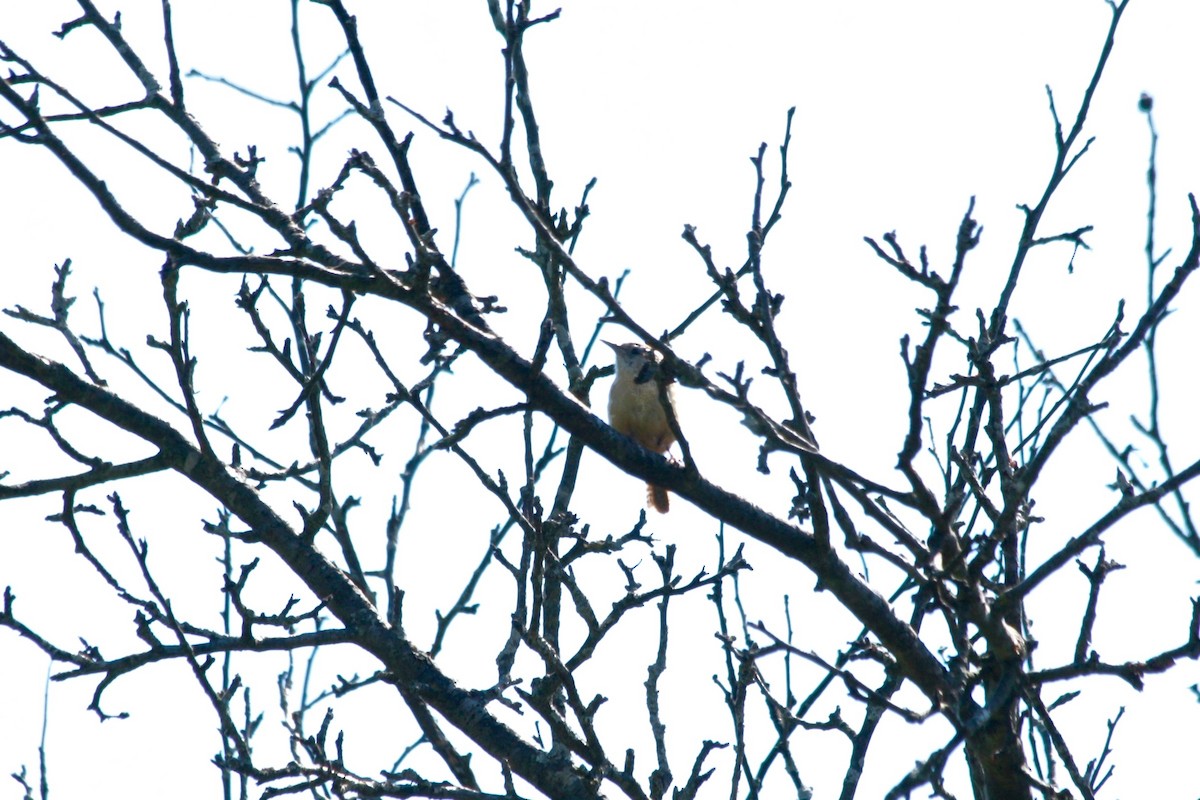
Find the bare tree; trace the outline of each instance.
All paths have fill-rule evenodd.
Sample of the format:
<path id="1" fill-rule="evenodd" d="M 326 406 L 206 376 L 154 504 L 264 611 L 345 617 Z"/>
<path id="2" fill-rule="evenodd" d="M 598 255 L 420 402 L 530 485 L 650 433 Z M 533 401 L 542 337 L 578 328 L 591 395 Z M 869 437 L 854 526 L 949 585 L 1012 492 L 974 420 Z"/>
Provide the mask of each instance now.
<path id="1" fill-rule="evenodd" d="M 1144 678 L 1200 656 L 1200 607 L 1195 600 L 1170 648 L 1112 663 L 1091 648 L 1102 586 L 1119 564 L 1106 557 L 1105 537 L 1141 508 L 1200 556 L 1187 494 L 1200 462 L 1175 463 L 1158 410 L 1165 382 L 1156 347 L 1161 324 L 1200 261 L 1200 210 L 1191 199 L 1191 242 L 1182 257 L 1158 248 L 1154 149 L 1150 153 L 1145 304 L 1115 309 L 1110 324 L 1074 351 L 1047 353 L 1011 313 L 1030 253 L 1047 245 L 1086 248 L 1090 226 L 1044 231 L 1045 213 L 1090 146 L 1085 123 L 1128 1 L 1107 3 L 1111 21 L 1078 108 L 1066 114 L 1049 94 L 1056 155 L 1041 195 L 1023 207 L 1024 227 L 998 291 L 974 314 L 957 308 L 959 287 L 983 232 L 970 201 L 944 265 L 890 233 L 865 239 L 882 263 L 926 296 L 912 335 L 902 338 L 908 422 L 893 474 L 874 475 L 824 454 L 778 319 L 785 303 L 763 253 L 788 198 L 792 113 L 788 113 L 775 174 L 765 143 L 751 158 L 755 176 L 745 259 L 728 266 L 691 225 L 682 234 L 707 282 L 704 299 L 665 331 L 629 314 L 620 299 L 624 276 L 602 276 L 575 255 L 587 220 L 590 184 L 564 207 L 543 152 L 525 39 L 551 33 L 559 11 L 539 16 L 513 0 L 486 4 L 505 56 L 501 132 L 495 142 L 395 97 L 359 38 L 361 24 L 341 0 L 314 0 L 314 19 L 338 31 L 345 51 L 314 71 L 302 41 L 300 0 L 291 2 L 296 101 L 276 101 L 231 77 L 194 72 L 177 55 L 171 3 L 163 0 L 159 43 L 140 40 L 88 0 L 77 0 L 82 13 L 56 33 L 67 43 L 98 33 L 139 89 L 97 104 L 24 57 L 19 42 L 2 42 L 3 148 L 48 152 L 95 200 L 110 223 L 161 261 L 154 316 L 134 317 L 147 336 L 140 349 L 111 332 L 113 303 L 124 318 L 144 276 L 96 290 L 94 321 L 82 322 L 69 285 L 72 261 L 57 263 L 47 311 L 12 305 L 0 344 L 6 435 L 58 454 L 48 473 L 29 476 L 30 449 L 5 448 L 0 498 L 61 497 L 50 526 L 63 531 L 109 595 L 135 611 L 131 639 L 69 645 L 45 630 L 8 589 L 0 624 L 61 666 L 53 680 L 97 678 L 90 709 L 107 719 L 106 691 L 162 662 L 184 663 L 216 719 L 224 796 L 653 798 L 811 796 L 797 732 L 836 738 L 847 750 L 841 798 L 854 798 L 893 717 L 915 730 L 947 731 L 887 796 L 1095 797 L 1111 774 L 1113 718 L 1101 753 L 1087 761 L 1054 714 L 1105 675 L 1141 688 Z M 642 341 L 657 353 L 636 380 L 662 402 L 675 387 L 734 412 L 758 450 L 758 473 L 790 476 L 775 515 L 715 479 L 692 454 L 688 426 L 666 413 L 678 459 L 648 451 L 596 415 L 598 385 L 613 369 L 593 352 L 601 338 Z M 460 230 L 436 231 L 412 146 L 421 137 L 467 152 L 485 177 L 502 185 L 523 228 L 510 234 L 528 268 L 502 295 L 484 297 L 457 259 Z M 717 540 L 702 569 L 680 569 L 676 547 L 658 544 L 643 510 L 625 531 L 600 534 L 579 510 L 580 476 L 588 452 L 702 510 Z M 1029 545 L 1045 477 L 1077 437 L 1098 435 L 1114 461 L 1113 502 L 1049 549 Z M 235 130 L 241 148 L 223 148 L 188 101 L 200 85 L 285 109 L 300 125 L 290 186 L 265 178 L 259 130 Z M 758 543 L 805 572 L 854 622 L 831 650 L 813 646 L 793 628 L 787 586 L 758 585 L 741 543 Z M 1078 568 L 1088 581 L 1074 640 L 1049 649 L 1032 634 L 1028 603 L 1058 575 Z M 405 706 L 404 745 L 389 736 L 366 758 L 344 736 L 342 709 L 356 697 L 387 695 Z M 709 662 L 669 657 L 689 630 L 703 630 L 718 664 L 714 708 L 696 718 L 663 697 L 670 684 L 709 679 Z M 220 597 L 164 572 L 155 555 L 174 539 L 200 540 L 220 554 Z M 418 517 L 412 503 L 431 469 L 462 504 L 495 515 L 473 551 L 445 532 L 462 524 L 453 507 Z M 1151 400 L 1135 444 L 1100 425 L 1101 392 L 1122 381 L 1144 386 Z M 182 510 L 171 531 L 141 532 L 130 496 L 149 492 L 203 500 L 211 510 L 199 524 Z M 717 364 L 689 334 L 715 319 L 746 343 L 744 360 Z M 261 663 L 288 655 L 276 692 L 287 741 L 268 742 Z M 653 642 L 646 665 L 630 679 L 618 639 L 639 624 Z M 397 573 L 415 563 L 426 574 L 461 576 L 461 586 L 434 581 L 430 599 L 407 596 Z M 321 141 L 343 125 L 359 143 L 321 182 L 333 155 Z M 135 154 L 139 167 L 111 175 L 97 141 Z M 633 695 L 641 708 L 614 721 L 605 703 Z M 448 639 L 472 618 L 471 645 L 451 654 Z M 432 622 L 411 614 L 416 601 L 441 608 Z M 348 665 L 326 678 L 315 653 Z M 742 594 L 752 584 L 771 606 L 755 608 Z M 424 538 L 442 541 L 439 553 L 415 555 Z M 477 180 L 473 174 L 455 204 L 459 217 Z M 1156 143 L 1149 96 L 1139 105 Z M 385 518 L 354 512 L 390 502 Z M 27 796 L 48 793 L 20 772 Z M 760 619 L 784 609 L 784 627 Z M 5 557 L 5 570 L 36 568 Z M 1142 357 L 1150 368 L 1119 370 Z"/>

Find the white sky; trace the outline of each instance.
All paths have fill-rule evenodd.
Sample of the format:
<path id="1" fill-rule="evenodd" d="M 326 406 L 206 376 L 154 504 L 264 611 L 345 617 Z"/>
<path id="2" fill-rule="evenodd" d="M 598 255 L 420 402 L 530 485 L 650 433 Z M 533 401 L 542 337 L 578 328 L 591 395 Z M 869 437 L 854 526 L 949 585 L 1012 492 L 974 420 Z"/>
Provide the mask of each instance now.
<path id="1" fill-rule="evenodd" d="M 692 223 L 723 266 L 742 263 L 754 177 L 747 159 L 765 140 L 770 187 L 788 107 L 795 106 L 789 203 L 766 251 L 768 280 L 788 296 L 782 323 L 825 452 L 889 484 L 904 422 L 899 336 L 920 331 L 913 307 L 929 302 L 873 257 L 861 238 L 895 230 L 911 255 L 923 244 L 945 275 L 959 221 L 972 194 L 984 232 L 959 298 L 961 327 L 1002 281 L 1022 219 L 1016 203 L 1037 203 L 1052 165 L 1052 127 L 1044 86 L 1050 84 L 1065 124 L 1072 119 L 1102 43 L 1109 15 L 1102 0 L 991 2 L 566 2 L 561 20 L 531 32 L 526 48 L 557 205 L 574 206 L 587 179 L 598 178 L 577 259 L 594 276 L 633 271 L 622 296 L 628 310 L 652 329 L 671 327 L 708 292 L 700 263 L 679 236 Z M 1087 126 L 1095 142 L 1048 212 L 1041 234 L 1096 225 L 1068 274 L 1069 246 L 1043 248 L 1030 262 L 1012 312 L 1051 354 L 1098 340 L 1124 297 L 1133 316 L 1144 307 L 1147 125 L 1135 106 L 1140 92 L 1153 94 L 1159 141 L 1159 248 L 1175 248 L 1164 269 L 1173 269 L 1189 244 L 1186 193 L 1200 188 L 1194 44 L 1200 10 L 1194 3 L 1132 0 Z M 0 140 L 1 307 L 47 308 L 53 263 L 75 259 L 76 317 L 93 330 L 92 285 L 104 290 L 112 335 L 132 348 L 163 328 L 157 261 L 115 234 L 62 169 L 36 150 Z M 85 710 L 92 683 L 55 684 L 50 697 L 50 788 L 63 797 L 119 785 L 125 797 L 154 797 L 184 771 L 206 797 L 215 789 L 213 720 L 180 666 L 162 666 L 113 687 L 106 704 L 135 718 L 101 725 Z M 498 138 L 502 65 L 484 2 L 354 4 L 382 91 L 438 121 L 449 106 L 459 126 L 493 145 Z M 1200 677 L 1190 662 L 1137 695 L 1115 679 L 1086 682 L 1086 695 L 1057 715 L 1084 762 L 1100 751 L 1106 719 L 1128 706 L 1114 742 L 1117 771 L 1102 797 L 1194 798 L 1200 789 L 1193 765 L 1197 704 L 1186 688 Z M 18 593 L 18 611 L 69 648 L 83 634 L 113 655 L 131 647 L 127 607 L 103 599 L 61 528 L 41 521 L 62 499 L 40 498 L 0 509 L 0 582 Z M 468 198 L 460 267 L 477 294 L 498 294 L 514 311 L 497 325 L 526 354 L 533 345 L 520 292 L 530 270 L 512 249 L 531 241 L 485 164 L 418 127 L 412 153 L 427 205 L 448 243 L 456 197 L 473 170 L 483 181 Z M 1131 568 L 1110 578 L 1095 645 L 1107 661 L 1146 656 L 1180 643 L 1200 564 L 1145 513 L 1111 537 L 1108 555 Z M 178 45 L 182 64 L 284 99 L 295 95 L 285 1 L 177 3 Z M 49 34 L 76 13 L 61 0 L 16 4 L 0 4 L 0 39 L 93 102 L 132 99 L 136 90 L 94 31 L 80 30 L 61 42 Z M 431 483 L 418 503 L 404 584 L 410 632 L 419 643 L 456 590 L 456 552 L 476 553 L 498 509 L 464 509 L 454 530 L 432 531 L 449 498 Z M 294 195 L 293 120 L 210 84 L 188 81 L 191 112 L 230 150 L 259 144 L 262 182 L 286 207 Z M 163 480 L 145 488 L 119 487 L 165 574 L 204 576 L 194 595 L 211 601 L 213 544 L 193 521 L 212 507 Z M 1048 518 L 1033 546 L 1049 552 L 1112 505 L 1113 466 L 1081 430 L 1069 463 L 1046 475 L 1036 512 Z M 35 764 L 46 660 L 9 632 L 0 637 L 0 770 Z M 753 473 L 754 451 L 735 449 L 737 422 L 682 397 L 700 468 L 778 512 L 789 497 L 783 463 L 769 479 Z M 1197 288 L 1191 286 L 1164 328 L 1164 420 L 1177 466 L 1200 454 L 1193 407 Z M 753 615 L 782 626 L 779 602 L 753 580 L 789 587 L 794 612 L 827 656 L 855 632 L 827 595 L 813 595 L 811 576 L 751 545 Z M 229 415 L 257 419 L 232 393 L 260 367 L 244 352 L 244 329 L 227 339 L 235 279 L 205 290 L 198 276 L 184 276 L 196 304 L 195 331 L 212 334 L 209 407 L 230 391 Z M 635 516 L 641 488 L 596 458 L 586 459 L 576 511 L 600 531 L 621 532 Z M 122 181 L 123 151 L 79 139 L 137 210 L 167 230 L 190 209 L 186 197 L 147 173 Z M 1057 631 L 1072 644 L 1086 585 L 1072 567 L 1031 600 L 1043 667 L 1055 663 Z M 881 796 L 944 731 L 912 734 L 894 721 L 882 734 L 859 797 Z M 382 691 L 354 701 L 339 718 L 359 752 L 392 752 L 412 737 L 378 722 L 379 709 L 400 706 Z M 679 545 L 684 574 L 712 561 L 714 531 L 701 515 L 680 503 L 670 517 L 652 520 L 659 540 Z M 813 733 L 802 740 L 804 778 L 822 798 L 837 792 L 846 752 Z M 0 467 L 20 481 L 62 468 L 0 421 Z M 747 345 L 716 323 L 679 342 L 679 352 L 729 368 Z M 1127 416 L 1145 411 L 1138 364 L 1124 371 L 1125 389 L 1092 399 L 1114 404 L 1100 418 L 1119 439 L 1132 440 Z M 329 182 L 350 146 L 382 154 L 361 124 L 341 124 L 323 144 L 314 186 Z M 157 2 L 122 3 L 125 29 L 163 75 Z M 341 48 L 326 9 L 304 7 L 310 75 Z M 483 686 L 495 670 L 470 660 L 476 640 L 462 634 L 448 653 L 463 684 Z M 0 316 L 0 330 L 52 357 L 70 361 L 59 343 Z M 364 486 L 363 519 L 383 519 L 395 481 Z M 675 646 L 710 650 L 712 619 L 696 597 L 699 622 Z M 372 243 L 386 242 L 385 218 L 368 206 L 353 211 Z M 0 376 L 0 408 L 42 394 Z M 412 434 L 396 426 L 404 437 L 382 472 L 393 477 L 402 468 Z M 703 672 L 673 702 L 716 691 Z M 110 527 L 88 520 L 100 547 L 117 554 Z M 417 124 L 392 106 L 388 117 L 400 133 Z M 608 723 L 620 730 L 620 703 L 639 698 L 614 695 Z M 172 754 L 141 758 L 168 733 Z M 191 730 L 172 723 L 176 714 L 204 714 Z M 338 98 L 324 91 L 318 108 L 336 114 Z M 637 690 L 646 658 L 637 656 L 629 682 Z M 374 668 L 331 664 L 329 674 Z M 0 785 L 0 797 L 17 797 L 16 784 Z M 279 661 L 256 667 L 269 677 Z"/>

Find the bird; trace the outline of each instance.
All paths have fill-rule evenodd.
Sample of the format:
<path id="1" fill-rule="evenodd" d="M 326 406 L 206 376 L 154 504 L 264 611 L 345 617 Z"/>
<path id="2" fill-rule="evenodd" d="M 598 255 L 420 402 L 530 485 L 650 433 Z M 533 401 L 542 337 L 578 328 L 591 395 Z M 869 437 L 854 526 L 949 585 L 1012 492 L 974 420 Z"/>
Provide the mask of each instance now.
<path id="1" fill-rule="evenodd" d="M 640 343 L 616 344 L 604 341 L 615 353 L 615 378 L 609 394 L 608 409 L 610 423 L 614 429 L 655 453 L 664 454 L 676 440 L 669 421 L 667 410 L 660 395 L 658 374 L 661 357 L 652 348 Z M 647 483 L 647 504 L 660 513 L 668 513 L 670 505 L 666 488 Z M 672 385 L 666 384 L 666 398 L 674 417 L 675 407 Z"/>

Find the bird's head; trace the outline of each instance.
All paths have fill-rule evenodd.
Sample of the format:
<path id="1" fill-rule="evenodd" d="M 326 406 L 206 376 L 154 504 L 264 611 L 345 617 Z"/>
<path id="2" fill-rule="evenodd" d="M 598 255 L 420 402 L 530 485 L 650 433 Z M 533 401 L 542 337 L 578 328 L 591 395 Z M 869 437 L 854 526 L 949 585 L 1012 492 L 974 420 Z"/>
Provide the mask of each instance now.
<path id="1" fill-rule="evenodd" d="M 653 371 L 659 360 L 658 354 L 648 346 L 636 342 L 620 344 L 604 341 L 604 343 L 614 350 L 617 376 L 631 375 L 636 383 L 643 383 L 653 379 Z"/>

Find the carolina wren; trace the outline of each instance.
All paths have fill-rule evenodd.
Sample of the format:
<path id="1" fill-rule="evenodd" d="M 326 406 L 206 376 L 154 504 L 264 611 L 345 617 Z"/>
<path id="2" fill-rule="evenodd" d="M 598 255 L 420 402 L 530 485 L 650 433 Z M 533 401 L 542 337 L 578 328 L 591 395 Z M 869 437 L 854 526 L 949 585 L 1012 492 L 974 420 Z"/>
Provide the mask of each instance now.
<path id="1" fill-rule="evenodd" d="M 609 419 L 613 428 L 655 453 L 665 453 L 675 441 L 659 391 L 659 382 L 656 378 L 660 360 L 659 354 L 641 343 L 615 344 L 605 341 L 615 352 L 615 378 L 610 391 L 608 406 Z M 661 514 L 669 512 L 669 495 L 665 488 L 647 483 L 648 504 Z M 674 414 L 673 388 L 669 383 L 666 387 L 666 398 Z"/>

